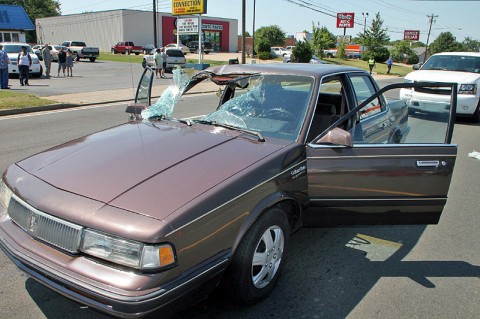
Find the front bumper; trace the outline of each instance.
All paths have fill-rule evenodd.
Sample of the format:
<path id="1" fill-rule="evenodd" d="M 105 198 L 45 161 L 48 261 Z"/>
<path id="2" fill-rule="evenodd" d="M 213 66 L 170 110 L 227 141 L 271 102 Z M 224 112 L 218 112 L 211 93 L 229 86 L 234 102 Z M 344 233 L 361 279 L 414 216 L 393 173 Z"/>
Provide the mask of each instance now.
<path id="1" fill-rule="evenodd" d="M 410 89 L 400 89 L 400 99 L 405 101 L 410 109 L 429 112 L 436 111 L 443 106 L 444 111 L 450 104 L 450 95 L 442 95 L 422 93 L 414 91 Z M 457 105 L 456 114 L 468 116 L 472 116 L 479 105 L 479 96 L 475 95 L 457 94 Z"/>
<path id="2" fill-rule="evenodd" d="M 69 267 L 62 267 L 55 263 L 36 254 L 36 249 L 50 250 L 57 254 L 64 254 L 36 240 L 29 236 L 11 221 L 7 219 L 0 222 L 0 247 L 11 260 L 23 271 L 40 283 L 67 297 L 90 307 L 121 318 L 137 318 L 154 311 L 162 311 L 162 314 L 169 314 L 182 308 L 188 302 L 192 302 L 198 294 L 190 295 L 197 290 L 208 283 L 218 281 L 226 266 L 228 259 L 227 254 L 223 254 L 198 267 L 187 275 L 180 275 L 154 289 L 148 289 L 142 290 L 141 286 L 134 290 L 127 290 L 121 287 L 135 281 L 141 281 L 142 277 L 149 277 L 153 280 L 160 281 L 158 274 L 138 274 L 133 272 L 115 268 L 81 257 L 66 256 L 66 259 L 79 259 L 69 264 L 77 263 L 83 271 L 86 266 L 89 272 L 104 272 L 108 267 L 116 279 L 108 283 L 96 281 L 76 273 Z M 178 269 L 172 269 L 164 272 L 174 271 L 178 273 Z M 118 282 L 117 286 L 111 283 Z"/>
<path id="3" fill-rule="evenodd" d="M 30 68 L 29 69 L 29 73 L 32 74 L 39 74 L 43 71 L 41 69 L 41 65 L 40 63 L 38 64 L 32 64 Z M 9 75 L 14 74 L 19 74 L 18 66 L 17 63 L 11 63 L 8 65 L 8 69 Z"/>

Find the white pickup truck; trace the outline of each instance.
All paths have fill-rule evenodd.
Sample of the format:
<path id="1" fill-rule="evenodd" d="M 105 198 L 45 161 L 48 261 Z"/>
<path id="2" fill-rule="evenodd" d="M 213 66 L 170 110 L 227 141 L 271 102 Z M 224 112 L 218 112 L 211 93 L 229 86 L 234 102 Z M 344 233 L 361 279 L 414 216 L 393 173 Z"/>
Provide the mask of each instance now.
<path id="1" fill-rule="evenodd" d="M 75 60 L 78 61 L 83 58 L 85 59 L 89 59 L 91 62 L 95 62 L 99 55 L 99 48 L 93 47 L 87 47 L 85 43 L 86 42 L 78 41 L 66 41 L 61 44 L 69 49 L 70 49 L 75 56 Z"/>
<path id="2" fill-rule="evenodd" d="M 416 65 L 414 67 L 417 71 L 412 72 L 405 76 L 405 83 L 412 83 L 425 81 L 445 83 L 450 82 L 457 83 L 458 87 L 457 96 L 457 116 L 467 116 L 472 118 L 476 122 L 480 122 L 480 53 L 470 52 L 446 52 L 432 55 L 422 66 Z M 447 108 L 450 103 L 449 93 L 447 89 L 435 88 L 405 88 L 400 90 L 400 99 L 406 101 L 410 113 L 421 112 L 428 112 L 432 109 L 438 108 L 438 105 L 443 103 Z M 443 90 L 445 94 L 438 94 Z"/>

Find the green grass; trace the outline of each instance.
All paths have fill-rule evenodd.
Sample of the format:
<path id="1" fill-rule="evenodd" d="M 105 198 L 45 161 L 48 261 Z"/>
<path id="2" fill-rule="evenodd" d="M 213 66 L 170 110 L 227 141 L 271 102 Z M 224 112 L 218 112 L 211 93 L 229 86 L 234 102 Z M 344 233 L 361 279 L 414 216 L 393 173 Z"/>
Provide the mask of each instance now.
<path id="1" fill-rule="evenodd" d="M 11 109 L 18 109 L 30 107 L 35 106 L 42 106 L 54 104 L 57 102 L 40 98 L 37 95 L 13 92 L 6 90 L 0 90 L 0 110 Z"/>
<path id="2" fill-rule="evenodd" d="M 345 65 L 359 68 L 369 70 L 367 61 L 365 61 L 358 59 L 350 59 L 346 60 L 335 58 L 324 58 L 323 60 L 329 63 L 340 65 Z M 411 66 L 395 65 L 395 63 L 392 67 L 390 74 L 398 76 L 404 76 L 413 71 Z M 374 73 L 379 74 L 387 74 L 387 67 L 386 63 L 377 63 L 373 70 Z"/>
<path id="3" fill-rule="evenodd" d="M 143 59 L 143 54 L 136 55 L 134 54 L 127 55 L 123 54 L 113 54 L 109 52 L 101 52 L 98 58 L 99 61 L 121 62 L 137 63 L 141 64 Z"/>

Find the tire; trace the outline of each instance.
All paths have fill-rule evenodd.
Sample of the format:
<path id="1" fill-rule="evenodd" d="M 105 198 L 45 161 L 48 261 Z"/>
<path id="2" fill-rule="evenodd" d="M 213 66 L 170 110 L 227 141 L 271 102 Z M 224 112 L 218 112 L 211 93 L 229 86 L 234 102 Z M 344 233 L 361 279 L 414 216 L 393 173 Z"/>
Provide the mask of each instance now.
<path id="1" fill-rule="evenodd" d="M 473 121 L 476 123 L 480 123 L 480 100 L 475 111 L 472 116 Z"/>
<path id="2" fill-rule="evenodd" d="M 139 55 L 139 52 L 135 52 L 135 55 Z"/>
<path id="3" fill-rule="evenodd" d="M 96 58 L 95 57 L 91 57 L 90 59 L 89 57 L 90 62 L 95 62 L 96 60 Z"/>
<path id="4" fill-rule="evenodd" d="M 145 69 L 147 65 L 146 60 L 143 60 L 142 63 L 142 67 Z"/>
<path id="5" fill-rule="evenodd" d="M 226 294 L 233 300 L 245 304 L 252 304 L 266 297 L 273 289 L 279 277 L 285 263 L 285 256 L 290 229 L 287 218 L 283 210 L 276 208 L 271 208 L 262 215 L 249 230 L 243 238 L 234 255 L 230 266 L 226 273 L 223 283 Z"/>

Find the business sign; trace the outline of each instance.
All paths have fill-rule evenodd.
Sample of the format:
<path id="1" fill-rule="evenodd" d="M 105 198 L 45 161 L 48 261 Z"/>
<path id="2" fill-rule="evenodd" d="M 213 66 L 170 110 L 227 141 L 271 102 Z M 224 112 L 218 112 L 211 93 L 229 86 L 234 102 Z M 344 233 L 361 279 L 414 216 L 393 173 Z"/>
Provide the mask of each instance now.
<path id="1" fill-rule="evenodd" d="M 352 41 L 352 37 L 349 35 L 337 35 L 336 38 L 336 42 L 339 43 L 350 43 Z"/>
<path id="2" fill-rule="evenodd" d="M 348 13 L 344 12 L 346 13 L 337 13 L 337 28 L 353 28 L 354 26 L 354 13 Z"/>
<path id="3" fill-rule="evenodd" d="M 182 15 L 199 14 L 203 14 L 207 13 L 207 0 L 172 0 L 172 15 Z"/>
<path id="4" fill-rule="evenodd" d="M 419 40 L 420 30 L 405 30 L 404 33 L 404 40 L 420 41 Z"/>
<path id="5" fill-rule="evenodd" d="M 198 34 L 198 18 L 178 18 L 176 24 L 177 28 L 177 32 L 180 34 Z"/>

